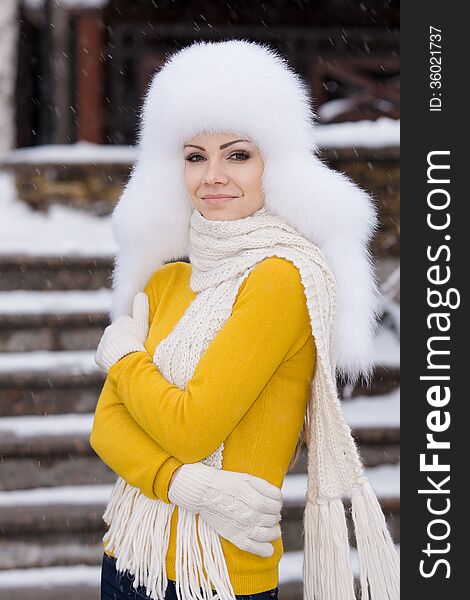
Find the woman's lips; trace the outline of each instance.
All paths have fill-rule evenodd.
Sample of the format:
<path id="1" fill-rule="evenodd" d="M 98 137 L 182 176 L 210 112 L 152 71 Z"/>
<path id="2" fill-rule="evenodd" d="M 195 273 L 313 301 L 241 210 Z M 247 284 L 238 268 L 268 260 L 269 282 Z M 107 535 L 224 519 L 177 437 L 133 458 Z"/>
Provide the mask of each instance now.
<path id="1" fill-rule="evenodd" d="M 206 203 L 211 204 L 213 205 L 222 203 L 236 198 L 237 197 L 229 196 L 210 196 L 206 197 L 203 197 L 203 199 Z"/>

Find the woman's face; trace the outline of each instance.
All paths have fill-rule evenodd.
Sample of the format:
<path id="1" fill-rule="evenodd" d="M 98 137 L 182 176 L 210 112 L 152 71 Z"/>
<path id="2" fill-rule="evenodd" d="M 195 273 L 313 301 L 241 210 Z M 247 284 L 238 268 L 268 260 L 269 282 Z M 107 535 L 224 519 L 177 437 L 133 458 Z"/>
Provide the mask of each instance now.
<path id="1" fill-rule="evenodd" d="M 207 219 L 220 220 L 233 220 L 249 216 L 265 205 L 262 187 L 262 177 L 264 165 L 259 149 L 252 143 L 238 134 L 227 134 L 206 134 L 191 138 L 184 146 L 184 157 L 185 161 L 184 176 L 186 188 L 196 209 Z"/>

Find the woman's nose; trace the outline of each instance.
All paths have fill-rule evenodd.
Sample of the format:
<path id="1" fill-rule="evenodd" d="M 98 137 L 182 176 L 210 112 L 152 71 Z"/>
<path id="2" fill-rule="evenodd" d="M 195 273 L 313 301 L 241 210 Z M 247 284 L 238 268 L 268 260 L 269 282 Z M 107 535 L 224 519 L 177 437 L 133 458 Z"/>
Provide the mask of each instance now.
<path id="1" fill-rule="evenodd" d="M 207 169 L 204 175 L 204 183 L 211 185 L 218 183 L 227 183 L 228 179 L 226 174 L 220 161 L 207 161 Z"/>

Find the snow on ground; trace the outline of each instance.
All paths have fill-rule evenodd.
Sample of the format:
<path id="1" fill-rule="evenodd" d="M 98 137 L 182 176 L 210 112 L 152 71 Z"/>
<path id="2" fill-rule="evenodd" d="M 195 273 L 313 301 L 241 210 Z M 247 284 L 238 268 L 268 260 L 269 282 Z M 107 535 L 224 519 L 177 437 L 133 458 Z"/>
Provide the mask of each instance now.
<path id="1" fill-rule="evenodd" d="M 400 121 L 391 119 L 386 117 L 381 117 L 374 121 L 367 120 L 354 122 L 337 123 L 325 125 L 318 125 L 316 129 L 316 141 L 320 148 L 369 147 L 369 148 L 392 147 L 397 147 L 400 143 Z"/>
<path id="2" fill-rule="evenodd" d="M 0 418 L 0 432 L 5 432 L 18 437 L 49 436 L 69 434 L 76 435 L 90 435 L 93 419 L 93 413 L 77 414 L 76 413 L 42 416 L 33 415 L 4 417 Z M 379 427 L 399 427 L 400 421 L 400 393 L 398 388 L 389 394 L 379 396 L 359 397 L 343 402 L 342 404 L 345 417 L 350 426 L 354 428 Z"/>
<path id="3" fill-rule="evenodd" d="M 97 217 L 85 211 L 53 204 L 46 214 L 32 210 L 27 204 L 17 199 L 11 174 L 0 172 L 0 254 L 14 254 L 21 253 L 39 255 L 114 256 L 117 249 L 110 226 L 110 217 Z M 12 151 L 6 161 L 10 164 L 28 162 L 48 162 L 68 164 L 93 163 L 97 164 L 116 163 L 133 163 L 137 156 L 137 148 L 133 146 L 102 145 L 85 142 L 79 142 L 74 144 L 64 145 L 48 145 L 16 149 Z M 399 145 L 400 122 L 383 117 L 375 121 L 361 121 L 317 126 L 317 139 L 319 147 L 383 147 Z"/>
<path id="4" fill-rule="evenodd" d="M 102 8 L 108 4 L 109 0 L 54 0 L 58 7 L 69 8 L 94 8 L 98 9 Z M 22 0 L 28 8 L 37 9 L 42 9 L 45 3 L 45 0 Z"/>
<path id="5" fill-rule="evenodd" d="M 137 147 L 130 145 L 102 145 L 84 141 L 80 141 L 73 144 L 47 144 L 39 146 L 33 146 L 20 148 L 12 150 L 4 164 L 31 163 L 86 164 L 98 164 L 121 163 L 126 164 L 134 162 L 137 156 Z"/>
<path id="6" fill-rule="evenodd" d="M 392 498 L 400 496 L 400 464 L 395 465 L 382 465 L 375 467 L 370 467 L 365 469 L 365 473 L 377 495 L 384 498 Z M 283 496 L 283 500 L 289 502 L 297 502 L 304 499 L 307 491 L 307 473 L 301 473 L 297 474 L 291 473 L 286 475 L 282 489 Z"/>
<path id="7" fill-rule="evenodd" d="M 27 587 L 25 586 L 51 587 L 59 585 L 87 585 L 100 587 L 101 567 L 78 565 L 76 566 L 21 569 L 13 569 L 0 572 L 0 588 Z M 284 552 L 280 560 L 279 567 L 279 581 L 280 585 L 290 582 L 302 581 L 303 557 L 303 551 Z M 351 548 L 350 555 L 354 575 L 359 576 L 359 562 L 356 548 Z M 399 555 L 400 545 L 396 543 L 395 547 Z"/>
<path id="8" fill-rule="evenodd" d="M 387 394 L 372 396 L 357 396 L 352 399 L 343 402 L 342 407 L 347 423 L 353 428 L 362 428 L 367 427 L 371 428 L 394 427 L 398 428 L 400 425 L 400 389 L 398 388 Z"/>
<path id="9" fill-rule="evenodd" d="M 77 485 L 75 486 L 62 486 L 37 488 L 22 490 L 4 491 L 0 491 L 0 506 L 39 506 L 57 504 L 71 504 L 75 505 L 80 504 L 88 505 L 93 504 L 101 504 L 105 505 L 108 501 L 114 485 Z"/>
<path id="10" fill-rule="evenodd" d="M 83 141 L 72 144 L 54 144 L 21 148 L 13 150 L 7 159 L 5 164 L 28 163 L 47 163 L 70 164 L 93 163 L 97 164 L 122 163 L 126 164 L 134 162 L 137 157 L 137 147 L 130 145 L 101 145 Z M 374 148 L 382 147 L 400 146 L 400 121 L 381 116 L 375 121 L 366 120 L 353 122 L 337 123 L 316 126 L 316 140 L 319 148 L 367 147 Z"/>
<path id="11" fill-rule="evenodd" d="M 0 418 L 0 432 L 4 432 L 9 433 L 18 437 L 26 437 L 64 435 L 85 435 L 89 436 L 91 432 L 94 414 L 92 413 L 78 414 L 72 413 L 70 414 L 64 414 L 44 416 L 29 415 L 25 416 L 13 416 Z"/>
<path id="12" fill-rule="evenodd" d="M 396 334 L 388 328 L 382 326 L 378 331 L 374 341 L 375 363 L 382 366 L 390 368 L 397 368 L 400 364 L 400 345 Z"/>
<path id="13" fill-rule="evenodd" d="M 94 359 L 96 351 L 82 350 L 84 351 L 43 351 L 0 353 L 0 372 L 6 373 L 25 372 L 36 371 L 48 374 L 52 374 L 55 372 L 62 374 L 85 374 L 95 372 L 100 370 Z"/>
<path id="14" fill-rule="evenodd" d="M 4 571 L 0 571 L 0 588 L 33 587 L 54 587 L 58 585 L 73 586 L 79 585 L 86 586 L 99 587 L 100 583 L 101 567 L 81 565 L 75 566 L 22 569 L 12 569 Z"/>
<path id="15" fill-rule="evenodd" d="M 12 175 L 0 172 L 0 254 L 6 255 L 17 254 L 56 256 L 66 256 L 71 255 L 91 257 L 101 256 L 110 257 L 116 255 L 117 247 L 111 228 L 111 217 L 96 217 L 85 211 L 70 208 L 59 205 L 52 205 L 47 213 L 35 211 L 26 203 L 17 199 Z"/>
<path id="16" fill-rule="evenodd" d="M 111 308 L 111 289 L 102 288 L 98 290 L 86 291 L 77 290 L 65 291 L 30 291 L 24 290 L 0 292 L 0 315 L 20 315 L 81 314 L 109 312 Z"/>
<path id="17" fill-rule="evenodd" d="M 302 581 L 303 551 L 293 551 L 291 552 L 285 552 L 281 558 L 279 565 L 279 579 L 281 584 L 289 582 Z M 353 572 L 355 576 L 359 576 L 359 565 L 358 554 L 356 548 L 351 548 L 350 556 Z M 400 545 L 395 543 L 395 548 L 398 554 L 400 554 Z"/>
<path id="18" fill-rule="evenodd" d="M 35 488 L 22 490 L 0 491 L 0 506 L 33 506 L 57 504 L 107 504 L 114 485 L 108 485 L 77 485 Z M 381 498 L 395 498 L 400 496 L 400 465 L 383 465 L 376 467 L 365 468 L 365 473 L 377 495 Z M 282 488 L 283 500 L 289 502 L 305 502 L 307 487 L 307 474 L 296 474 L 288 473 L 285 478 Z"/>
<path id="19" fill-rule="evenodd" d="M 0 353 L 0 372 L 46 371 L 50 372 L 87 373 L 95 371 L 99 368 L 95 363 L 94 359 L 96 352 L 92 350 L 70 351 L 41 351 Z M 399 345 L 396 335 L 383 327 L 376 338 L 376 364 L 388 367 L 399 367 Z M 9 311 L 13 311 L 10 306 Z"/>

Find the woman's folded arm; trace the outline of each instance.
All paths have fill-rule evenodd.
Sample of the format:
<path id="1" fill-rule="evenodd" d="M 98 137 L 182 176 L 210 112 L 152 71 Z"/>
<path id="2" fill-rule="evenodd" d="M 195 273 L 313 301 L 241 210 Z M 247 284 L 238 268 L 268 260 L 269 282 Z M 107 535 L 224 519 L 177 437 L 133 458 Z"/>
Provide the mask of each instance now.
<path id="1" fill-rule="evenodd" d="M 104 463 L 131 485 L 138 488 L 148 497 L 152 499 L 158 498 L 169 504 L 168 493 L 169 483 L 174 472 L 182 463 L 166 451 L 138 425 L 118 396 L 115 385 L 108 376 L 103 387 L 96 407 L 90 441 L 91 446 Z M 149 298 L 149 325 L 152 321 L 156 311 L 160 270 L 155 272 L 148 282 L 144 290 Z"/>
<path id="2" fill-rule="evenodd" d="M 138 488 L 148 497 L 154 499 L 158 498 L 169 504 L 168 493 L 169 483 L 173 473 L 182 463 L 164 450 L 138 425 L 118 397 L 113 383 L 108 378 L 104 385 L 96 408 L 90 440 L 90 444 L 98 456 L 116 473 L 131 485 Z"/>
<path id="3" fill-rule="evenodd" d="M 285 259 L 276 258 L 263 261 L 248 275 L 241 287 L 231 315 L 213 339 L 203 354 L 185 391 L 170 383 L 163 377 L 147 352 L 136 352 L 123 357 L 110 368 L 108 377 L 116 387 L 118 396 L 137 423 L 170 455 L 184 463 L 197 462 L 214 452 L 233 430 L 256 400 L 279 366 L 301 339 L 303 343 L 311 332 L 308 311 L 299 272 L 293 264 Z"/>

